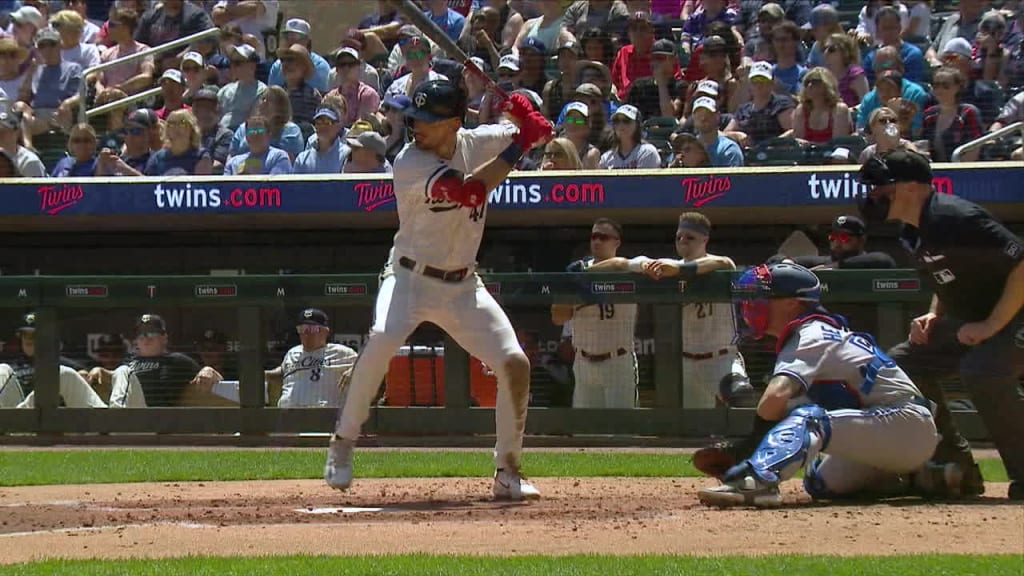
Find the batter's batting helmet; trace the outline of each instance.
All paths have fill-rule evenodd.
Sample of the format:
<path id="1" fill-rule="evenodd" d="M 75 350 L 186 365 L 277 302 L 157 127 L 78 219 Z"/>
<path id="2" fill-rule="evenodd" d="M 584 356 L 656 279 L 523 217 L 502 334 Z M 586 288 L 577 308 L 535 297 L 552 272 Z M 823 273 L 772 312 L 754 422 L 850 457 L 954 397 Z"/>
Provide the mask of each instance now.
<path id="1" fill-rule="evenodd" d="M 465 116 L 467 104 L 466 93 L 457 85 L 447 80 L 429 80 L 421 83 L 416 87 L 411 99 L 411 104 L 403 110 L 406 118 L 429 122 L 434 122 L 454 118 L 461 118 Z"/>

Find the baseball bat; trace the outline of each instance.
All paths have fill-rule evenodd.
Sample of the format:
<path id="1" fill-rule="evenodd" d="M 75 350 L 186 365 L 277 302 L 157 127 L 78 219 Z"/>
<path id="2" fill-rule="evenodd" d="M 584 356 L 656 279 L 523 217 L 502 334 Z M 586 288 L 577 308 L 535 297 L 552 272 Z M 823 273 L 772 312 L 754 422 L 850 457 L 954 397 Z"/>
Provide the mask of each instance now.
<path id="1" fill-rule="evenodd" d="M 392 5 L 428 38 L 440 47 L 450 58 L 459 62 L 471 73 L 483 80 L 488 87 L 494 91 L 501 101 L 505 101 L 508 97 L 507 93 L 497 86 L 493 79 L 480 69 L 458 45 L 411 0 L 389 0 Z"/>

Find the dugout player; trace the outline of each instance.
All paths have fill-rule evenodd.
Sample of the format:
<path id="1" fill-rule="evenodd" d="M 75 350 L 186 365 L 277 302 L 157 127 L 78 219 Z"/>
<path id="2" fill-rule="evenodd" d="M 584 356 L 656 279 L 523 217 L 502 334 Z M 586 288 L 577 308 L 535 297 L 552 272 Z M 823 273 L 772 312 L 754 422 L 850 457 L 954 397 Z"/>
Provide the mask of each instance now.
<path id="1" fill-rule="evenodd" d="M 637 307 L 635 303 L 597 303 L 582 304 L 554 304 L 551 309 L 552 323 L 562 326 L 571 321 L 572 340 L 575 351 L 573 367 L 575 379 L 572 406 L 576 408 L 633 408 L 636 404 L 638 375 L 634 341 Z M 622 226 L 609 218 L 600 218 L 593 223 L 590 238 L 590 257 L 571 263 L 567 271 L 578 272 L 586 270 L 595 264 L 615 258 L 622 241 Z"/>
<path id="2" fill-rule="evenodd" d="M 699 409 L 715 408 L 717 402 L 738 406 L 752 405 L 754 394 L 747 376 L 743 360 L 734 343 L 735 325 L 732 305 L 728 302 L 686 303 L 682 308 L 683 346 L 683 407 Z M 656 260 L 645 256 L 631 258 L 610 258 L 587 269 L 594 272 L 616 270 L 643 273 L 653 278 L 679 277 L 685 281 L 716 270 L 735 270 L 735 263 L 728 257 L 713 255 L 707 252 L 711 223 L 707 217 L 697 212 L 687 212 L 680 215 L 675 237 L 675 247 L 680 260 L 665 258 Z"/>
<path id="3" fill-rule="evenodd" d="M 951 491 L 969 495 L 983 493 L 984 487 L 967 441 L 961 436 L 952 419 L 938 379 L 957 371 L 1001 456 L 1011 482 L 1007 497 L 1024 500 L 1024 395 L 1019 384 L 1024 368 L 1024 242 L 979 206 L 954 195 L 936 193 L 932 186 L 932 171 L 928 160 L 916 152 L 898 149 L 870 159 L 860 170 L 860 181 L 873 188 L 860 203 L 860 211 L 870 225 L 892 220 L 900 222 L 899 240 L 916 262 L 935 292 L 929 312 L 912 320 L 908 340 L 892 349 L 889 354 L 909 374 L 929 399 L 937 403 L 936 424 L 942 438 L 933 459 L 938 480 L 952 480 Z"/>
<path id="4" fill-rule="evenodd" d="M 357 356 L 355 351 L 343 345 L 327 342 L 330 335 L 328 315 L 319 309 L 310 308 L 302 311 L 295 326 L 301 343 L 288 351 L 279 367 L 265 372 L 270 401 L 281 408 L 318 407 L 341 407 L 344 402 L 345 383 Z"/>
<path id="5" fill-rule="evenodd" d="M 369 338 L 355 366 L 346 401 L 329 448 L 324 473 L 326 484 L 344 491 L 352 482 L 352 453 L 362 425 L 394 354 L 421 322 L 432 322 L 448 332 L 460 345 L 495 371 L 497 378 L 495 473 L 492 491 L 495 498 L 517 500 L 539 498 L 539 492 L 519 474 L 519 466 L 529 394 L 529 362 L 522 350 L 510 321 L 475 273 L 476 257 L 484 229 L 488 192 L 503 181 L 524 152 L 552 137 L 552 126 L 522 94 L 511 94 L 505 109 L 519 124 L 484 125 L 469 131 L 461 127 L 466 110 L 466 93 L 449 80 L 430 80 L 417 86 L 404 113 L 413 138 L 395 158 L 394 186 L 400 225 L 394 239 L 394 276 L 381 284 Z"/>
<path id="6" fill-rule="evenodd" d="M 882 252 L 866 252 L 867 234 L 867 226 L 861 218 L 854 215 L 845 214 L 835 217 L 828 235 L 829 256 L 800 256 L 793 258 L 795 262 L 812 270 L 849 269 L 893 269 L 897 267 L 896 262 L 889 254 Z"/>

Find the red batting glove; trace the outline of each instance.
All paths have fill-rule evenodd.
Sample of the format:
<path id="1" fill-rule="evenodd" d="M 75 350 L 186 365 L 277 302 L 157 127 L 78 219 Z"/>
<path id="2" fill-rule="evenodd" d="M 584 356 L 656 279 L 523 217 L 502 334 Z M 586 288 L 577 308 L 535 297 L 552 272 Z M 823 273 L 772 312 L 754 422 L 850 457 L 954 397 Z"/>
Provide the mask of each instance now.
<path id="1" fill-rule="evenodd" d="M 517 120 L 522 121 L 526 119 L 534 110 L 533 106 L 529 99 L 521 93 L 514 92 L 509 94 L 507 99 L 502 104 L 502 110 Z"/>
<path id="2" fill-rule="evenodd" d="M 553 128 L 551 123 L 539 112 L 532 111 L 520 121 L 518 134 L 513 137 L 513 141 L 521 148 L 524 153 L 530 150 L 535 144 L 549 140 L 553 135 Z"/>
<path id="3" fill-rule="evenodd" d="M 487 198 L 487 192 L 483 183 L 479 180 L 472 178 L 462 183 L 460 187 L 449 194 L 450 199 L 466 207 L 474 208 L 484 204 Z"/>

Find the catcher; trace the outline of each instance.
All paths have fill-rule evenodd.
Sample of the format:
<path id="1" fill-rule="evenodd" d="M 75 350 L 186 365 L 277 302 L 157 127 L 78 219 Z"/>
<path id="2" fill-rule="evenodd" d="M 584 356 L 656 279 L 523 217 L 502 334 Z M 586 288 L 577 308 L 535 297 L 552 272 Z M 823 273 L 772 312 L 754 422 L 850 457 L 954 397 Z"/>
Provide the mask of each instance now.
<path id="1" fill-rule="evenodd" d="M 343 345 L 328 342 L 330 332 L 328 315 L 319 309 L 310 308 L 301 311 L 296 328 L 301 344 L 287 351 L 280 367 L 265 372 L 269 398 L 272 403 L 277 399 L 276 405 L 281 408 L 322 407 L 341 407 L 345 399 L 348 381 L 357 356 L 355 351 Z"/>

